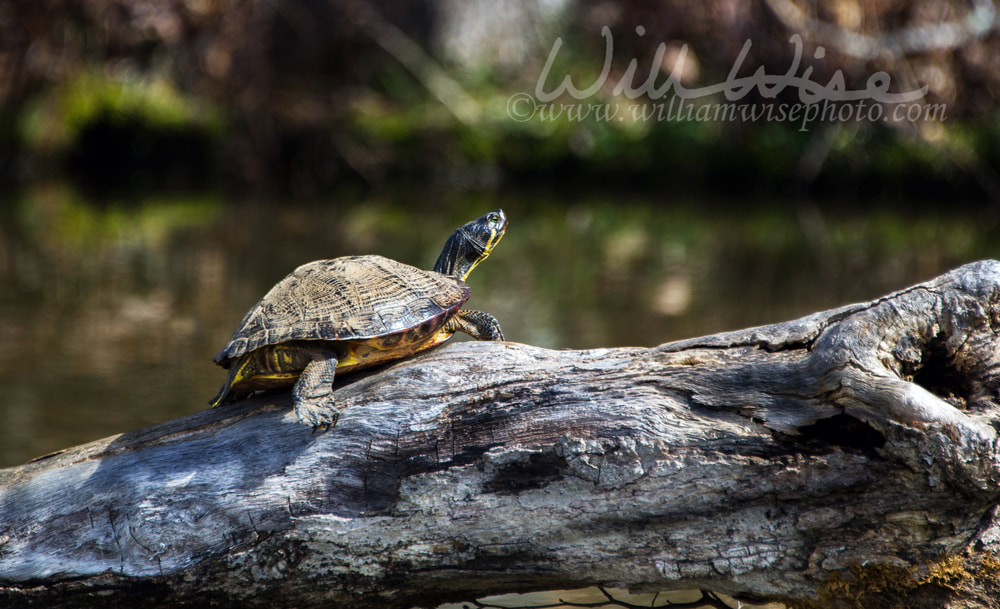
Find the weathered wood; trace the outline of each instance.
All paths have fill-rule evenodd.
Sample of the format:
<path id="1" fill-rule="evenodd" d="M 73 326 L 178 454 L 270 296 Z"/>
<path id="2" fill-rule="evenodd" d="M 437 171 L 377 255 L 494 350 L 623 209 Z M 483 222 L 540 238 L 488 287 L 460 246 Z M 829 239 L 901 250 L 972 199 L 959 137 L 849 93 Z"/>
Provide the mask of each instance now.
<path id="1" fill-rule="evenodd" d="M 1000 525 L 993 515 L 1000 496 L 997 426 L 1000 421 L 1000 263 L 986 260 L 886 297 L 779 324 L 645 348 L 552 351 L 519 344 L 462 343 L 416 358 L 340 387 L 335 396 L 346 408 L 334 430 L 316 435 L 295 420 L 287 394 L 261 397 L 64 451 L 0 474 L 0 605 L 148 606 L 149 599 L 265 606 L 411 607 L 505 592 L 602 584 L 639 589 L 707 588 L 738 596 L 807 602 L 823 592 L 824 582 L 861 578 L 857 565 L 925 569 L 946 555 L 989 556 L 1000 549 Z M 966 590 L 935 589 L 974 608 L 984 580 L 969 581 Z"/>

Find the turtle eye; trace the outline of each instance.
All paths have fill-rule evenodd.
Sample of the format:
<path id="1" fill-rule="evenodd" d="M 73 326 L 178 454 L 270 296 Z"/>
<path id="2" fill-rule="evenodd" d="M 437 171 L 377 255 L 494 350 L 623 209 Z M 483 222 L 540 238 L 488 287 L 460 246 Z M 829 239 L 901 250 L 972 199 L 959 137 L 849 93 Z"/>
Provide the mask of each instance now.
<path id="1" fill-rule="evenodd" d="M 491 228 L 491 229 L 495 230 L 500 228 L 502 224 L 501 219 L 499 215 L 495 213 L 490 213 L 488 216 L 488 222 Z"/>

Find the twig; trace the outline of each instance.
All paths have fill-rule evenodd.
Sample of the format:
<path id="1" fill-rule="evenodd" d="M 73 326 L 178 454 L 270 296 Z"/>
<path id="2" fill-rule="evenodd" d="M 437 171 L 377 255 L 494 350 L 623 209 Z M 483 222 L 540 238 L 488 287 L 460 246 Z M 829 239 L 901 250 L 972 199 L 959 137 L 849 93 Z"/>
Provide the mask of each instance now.
<path id="1" fill-rule="evenodd" d="M 960 47 L 970 40 L 988 35 L 996 17 L 996 7 L 988 0 L 971 0 L 972 7 L 965 17 L 951 22 L 910 27 L 886 33 L 877 37 L 848 31 L 830 23 L 818 20 L 806 14 L 790 0 L 766 0 L 766 4 L 786 27 L 804 34 L 816 41 L 835 48 L 840 52 L 859 59 L 868 60 L 879 58 L 896 59 L 909 53 L 953 49 Z"/>
<path id="2" fill-rule="evenodd" d="M 362 0 L 343 0 L 337 2 L 346 16 L 350 19 L 377 44 L 390 54 L 415 76 L 426 89 L 460 122 L 467 125 L 475 123 L 481 114 L 480 105 L 435 61 L 424 51 L 422 47 L 404 32 L 384 18 L 373 5 Z"/>

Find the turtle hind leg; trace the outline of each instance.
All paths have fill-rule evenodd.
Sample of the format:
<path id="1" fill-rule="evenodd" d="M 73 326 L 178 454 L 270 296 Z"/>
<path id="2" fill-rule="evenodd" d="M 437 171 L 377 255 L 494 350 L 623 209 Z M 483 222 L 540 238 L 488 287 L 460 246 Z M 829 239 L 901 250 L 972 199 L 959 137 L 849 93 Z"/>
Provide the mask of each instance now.
<path id="1" fill-rule="evenodd" d="M 211 407 L 217 407 L 223 404 L 229 397 L 232 386 L 228 378 L 225 383 L 214 397 L 208 402 Z"/>
<path id="2" fill-rule="evenodd" d="M 235 402 L 245 399 L 251 396 L 253 392 L 234 392 L 231 385 L 228 383 L 221 388 L 217 394 L 208 404 L 213 408 L 218 407 L 226 403 Z"/>
<path id="3" fill-rule="evenodd" d="M 460 310 L 448 323 L 447 330 L 466 332 L 477 340 L 500 341 L 505 340 L 502 330 L 498 321 L 494 316 L 486 312 L 475 310 Z"/>
<path id="4" fill-rule="evenodd" d="M 245 354 L 230 364 L 227 379 L 216 395 L 209 403 L 211 407 L 216 407 L 228 401 L 237 401 L 246 397 L 251 394 L 246 392 L 238 393 L 233 391 L 233 387 L 238 383 L 246 379 L 253 377 L 257 372 L 255 360 L 252 354 Z"/>
<path id="5" fill-rule="evenodd" d="M 339 410 L 335 405 L 333 397 L 333 383 L 338 360 L 336 356 L 330 355 L 322 359 L 316 359 L 308 363 L 293 387 L 294 408 L 300 422 L 316 429 L 326 429 L 335 425 L 339 415 Z"/>

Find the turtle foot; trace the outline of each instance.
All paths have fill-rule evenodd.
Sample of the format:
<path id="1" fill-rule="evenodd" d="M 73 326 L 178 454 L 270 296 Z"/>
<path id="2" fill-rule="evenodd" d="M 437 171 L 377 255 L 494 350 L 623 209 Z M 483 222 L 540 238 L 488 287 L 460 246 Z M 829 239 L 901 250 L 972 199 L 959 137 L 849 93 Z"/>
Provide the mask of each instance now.
<path id="1" fill-rule="evenodd" d="M 311 402 L 303 401 L 296 404 L 295 408 L 296 414 L 300 422 L 304 424 L 312 427 L 314 431 L 324 431 L 335 426 L 339 416 L 339 410 L 333 405 L 332 400 L 326 400 L 322 402 Z"/>
<path id="2" fill-rule="evenodd" d="M 324 430 L 334 426 L 339 416 L 339 410 L 336 406 L 332 394 L 332 384 L 334 379 L 337 360 L 333 354 L 328 354 L 328 358 L 311 361 L 305 368 L 293 388 L 293 393 L 296 413 L 300 422 L 320 430 Z"/>

